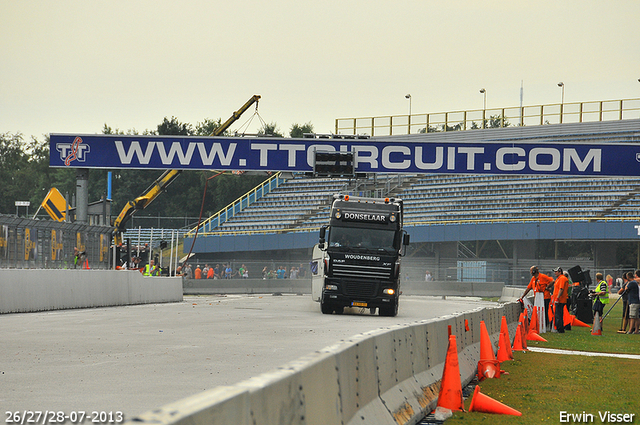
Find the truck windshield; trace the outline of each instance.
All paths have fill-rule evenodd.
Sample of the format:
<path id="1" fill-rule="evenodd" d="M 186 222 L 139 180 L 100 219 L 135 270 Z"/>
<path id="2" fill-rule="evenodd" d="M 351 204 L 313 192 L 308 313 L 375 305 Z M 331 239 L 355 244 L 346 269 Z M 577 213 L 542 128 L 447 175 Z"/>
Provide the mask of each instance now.
<path id="1" fill-rule="evenodd" d="M 349 249 L 358 248 L 369 251 L 394 251 L 394 242 L 395 232 L 391 230 L 353 228 L 331 226 L 329 234 L 329 247 L 340 247 Z"/>

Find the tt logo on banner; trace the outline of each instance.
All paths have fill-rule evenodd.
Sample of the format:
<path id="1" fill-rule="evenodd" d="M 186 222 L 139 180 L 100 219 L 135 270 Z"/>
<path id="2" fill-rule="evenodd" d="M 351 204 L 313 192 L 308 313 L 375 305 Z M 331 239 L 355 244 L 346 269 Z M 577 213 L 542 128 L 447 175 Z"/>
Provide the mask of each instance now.
<path id="1" fill-rule="evenodd" d="M 56 149 L 60 154 L 60 159 L 64 161 L 65 166 L 69 166 L 74 160 L 81 162 L 85 162 L 86 156 L 90 151 L 90 146 L 82 143 L 83 142 L 81 137 L 77 136 L 74 140 L 72 144 L 66 143 L 56 143 Z"/>

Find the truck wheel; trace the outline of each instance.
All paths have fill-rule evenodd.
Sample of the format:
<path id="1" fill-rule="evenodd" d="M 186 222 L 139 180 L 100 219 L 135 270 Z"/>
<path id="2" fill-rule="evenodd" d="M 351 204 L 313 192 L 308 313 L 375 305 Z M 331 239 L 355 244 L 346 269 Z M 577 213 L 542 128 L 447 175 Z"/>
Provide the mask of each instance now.
<path id="1" fill-rule="evenodd" d="M 323 296 L 321 299 L 321 312 L 324 314 L 332 314 L 333 310 L 331 306 L 329 306 L 325 301 Z"/>
<path id="2" fill-rule="evenodd" d="M 381 316 L 394 317 L 397 315 L 398 311 L 398 301 L 396 298 L 396 300 L 392 305 L 388 306 L 383 306 L 379 307 L 379 315 Z"/>

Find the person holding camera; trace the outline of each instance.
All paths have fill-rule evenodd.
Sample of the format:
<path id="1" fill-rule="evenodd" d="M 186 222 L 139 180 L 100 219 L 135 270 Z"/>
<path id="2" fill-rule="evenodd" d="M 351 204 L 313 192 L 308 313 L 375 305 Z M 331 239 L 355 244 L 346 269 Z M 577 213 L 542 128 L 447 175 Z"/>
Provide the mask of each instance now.
<path id="1" fill-rule="evenodd" d="M 599 313 L 600 318 L 602 318 L 605 305 L 609 303 L 609 298 L 608 287 L 607 282 L 603 280 L 603 274 L 599 272 L 596 275 L 597 284 L 595 290 L 590 292 L 595 300 L 593 306 L 594 318 L 596 313 Z"/>

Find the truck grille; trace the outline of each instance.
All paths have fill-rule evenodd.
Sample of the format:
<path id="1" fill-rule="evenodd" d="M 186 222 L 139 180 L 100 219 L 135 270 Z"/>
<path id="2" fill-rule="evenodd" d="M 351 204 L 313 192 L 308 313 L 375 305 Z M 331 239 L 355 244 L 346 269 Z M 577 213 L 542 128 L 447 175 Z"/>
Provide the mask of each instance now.
<path id="1" fill-rule="evenodd" d="M 392 266 L 386 266 L 358 264 L 347 264 L 333 263 L 332 273 L 334 277 L 362 279 L 381 279 L 386 280 L 390 279 L 392 272 Z"/>
<path id="2" fill-rule="evenodd" d="M 346 296 L 364 300 L 372 298 L 376 296 L 377 292 L 377 283 L 370 281 L 357 282 L 351 281 L 347 281 L 343 283 L 343 291 Z"/>

